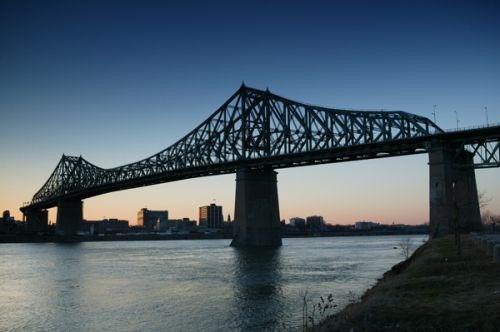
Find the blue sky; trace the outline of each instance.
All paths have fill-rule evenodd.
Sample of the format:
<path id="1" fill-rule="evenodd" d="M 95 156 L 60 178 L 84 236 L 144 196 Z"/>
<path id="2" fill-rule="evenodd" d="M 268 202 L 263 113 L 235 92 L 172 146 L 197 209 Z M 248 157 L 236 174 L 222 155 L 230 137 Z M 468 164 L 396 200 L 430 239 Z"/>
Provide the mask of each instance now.
<path id="1" fill-rule="evenodd" d="M 150 1 L 1 1 L 0 8 L 0 171 L 0 209 L 9 209 L 19 218 L 18 206 L 32 196 L 46 180 L 62 154 L 80 155 L 99 166 L 110 167 L 135 161 L 155 153 L 171 144 L 201 122 L 229 97 L 242 84 L 271 91 L 289 98 L 317 105 L 357 109 L 403 110 L 432 118 L 433 105 L 437 104 L 437 124 L 446 129 L 456 127 L 455 110 L 462 126 L 485 125 L 487 106 L 490 122 L 500 122 L 500 5 L 494 1 L 250 1 L 242 2 Z M 426 156 L 406 157 L 280 170 L 279 181 L 281 216 L 287 218 L 297 215 L 323 214 L 327 221 L 344 223 L 364 219 L 392 222 L 418 223 L 428 220 L 428 173 Z M 143 207 L 169 209 L 173 217 L 197 217 L 197 207 L 216 199 L 232 216 L 234 200 L 234 174 L 172 183 L 105 195 L 85 200 L 85 218 L 120 217 L 135 222 L 136 211 Z M 479 188 L 492 197 L 489 209 L 500 214 L 500 169 L 476 171 Z"/>

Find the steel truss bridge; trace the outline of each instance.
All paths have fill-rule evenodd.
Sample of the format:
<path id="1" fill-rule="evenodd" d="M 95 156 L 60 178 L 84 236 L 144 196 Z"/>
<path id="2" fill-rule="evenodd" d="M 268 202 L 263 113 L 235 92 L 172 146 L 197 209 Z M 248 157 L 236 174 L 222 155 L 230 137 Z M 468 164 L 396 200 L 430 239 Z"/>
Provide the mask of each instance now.
<path id="1" fill-rule="evenodd" d="M 60 201 L 80 199 L 120 190 L 203 176 L 233 173 L 242 168 L 281 168 L 425 153 L 429 153 L 433 147 L 442 143 L 451 144 L 459 151 L 465 149 L 474 155 L 473 168 L 500 167 L 500 125 L 464 131 L 445 132 L 428 118 L 400 111 L 368 111 L 335 109 L 309 105 L 278 96 L 268 90 L 262 91 L 242 85 L 220 108 L 197 127 L 165 150 L 140 161 L 109 169 L 98 167 L 83 158 L 63 155 L 54 171 L 29 204 L 21 208 L 22 212 L 32 209 L 44 209 L 57 206 Z"/>

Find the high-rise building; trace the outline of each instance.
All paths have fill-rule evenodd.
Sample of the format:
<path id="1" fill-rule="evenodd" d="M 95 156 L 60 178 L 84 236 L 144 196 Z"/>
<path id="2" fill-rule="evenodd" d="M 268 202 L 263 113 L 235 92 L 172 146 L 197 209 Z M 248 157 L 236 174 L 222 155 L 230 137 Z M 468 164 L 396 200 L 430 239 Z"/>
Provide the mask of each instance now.
<path id="1" fill-rule="evenodd" d="M 143 227 L 147 231 L 153 231 L 158 229 L 159 225 L 163 223 L 167 224 L 168 220 L 168 210 L 150 210 L 143 208 L 137 213 L 137 225 Z"/>
<path id="2" fill-rule="evenodd" d="M 322 216 L 309 216 L 306 218 L 307 228 L 308 230 L 312 232 L 319 232 L 323 230 L 324 226 L 324 220 Z"/>
<path id="3" fill-rule="evenodd" d="M 210 205 L 199 207 L 199 222 L 200 226 L 205 226 L 209 228 L 222 228 L 223 219 L 222 206 L 218 206 L 215 204 L 210 204 Z"/>

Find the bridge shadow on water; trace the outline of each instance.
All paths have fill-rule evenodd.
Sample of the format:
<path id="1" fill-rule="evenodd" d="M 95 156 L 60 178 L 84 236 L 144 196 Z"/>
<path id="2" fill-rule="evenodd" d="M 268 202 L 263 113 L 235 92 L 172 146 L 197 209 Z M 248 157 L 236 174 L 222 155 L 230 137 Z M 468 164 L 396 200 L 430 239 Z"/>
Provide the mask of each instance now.
<path id="1" fill-rule="evenodd" d="M 234 313 L 234 323 L 238 329 L 256 331 L 273 331 L 285 329 L 281 322 L 283 322 L 287 311 L 283 289 L 283 281 L 282 270 L 283 266 L 281 248 L 234 248 L 234 267 L 232 289 L 233 289 Z"/>

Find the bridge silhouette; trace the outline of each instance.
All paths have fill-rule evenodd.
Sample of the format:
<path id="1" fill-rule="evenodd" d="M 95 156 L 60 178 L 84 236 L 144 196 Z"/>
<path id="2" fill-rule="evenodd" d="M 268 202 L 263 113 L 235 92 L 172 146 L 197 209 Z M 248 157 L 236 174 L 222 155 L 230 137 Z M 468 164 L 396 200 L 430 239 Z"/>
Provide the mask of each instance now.
<path id="1" fill-rule="evenodd" d="M 309 105 L 278 96 L 267 90 L 258 90 L 242 85 L 225 103 L 200 125 L 165 150 L 140 161 L 109 169 L 100 168 L 81 157 L 63 155 L 50 177 L 29 203 L 21 208 L 29 229 L 36 230 L 39 225 L 46 223 L 47 213 L 45 209 L 57 206 L 56 232 L 63 236 L 73 236 L 83 217 L 83 199 L 115 191 L 203 176 L 236 173 L 237 179 L 233 246 L 259 245 L 281 245 L 278 195 L 275 169 L 291 167 L 425 153 L 429 153 L 430 179 L 430 224 L 434 236 L 448 233 L 457 227 L 464 231 L 480 229 L 480 219 L 474 168 L 500 167 L 500 129 L 498 125 L 461 131 L 445 132 L 428 118 L 401 111 L 368 111 L 335 109 Z"/>

